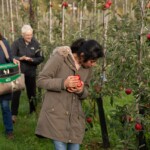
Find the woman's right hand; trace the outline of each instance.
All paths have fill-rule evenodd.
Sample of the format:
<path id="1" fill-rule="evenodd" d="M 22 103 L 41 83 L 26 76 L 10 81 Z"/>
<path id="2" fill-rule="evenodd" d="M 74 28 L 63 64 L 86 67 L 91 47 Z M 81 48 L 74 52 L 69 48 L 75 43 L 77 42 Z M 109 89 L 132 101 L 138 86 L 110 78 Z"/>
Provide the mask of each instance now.
<path id="1" fill-rule="evenodd" d="M 34 60 L 30 57 L 24 56 L 23 56 L 19 58 L 20 61 L 24 61 L 23 60 L 31 62 Z"/>
<path id="2" fill-rule="evenodd" d="M 69 88 L 75 88 L 77 85 L 79 81 L 79 78 L 76 76 L 68 76 L 66 80 L 64 82 L 64 86 L 66 89 Z"/>

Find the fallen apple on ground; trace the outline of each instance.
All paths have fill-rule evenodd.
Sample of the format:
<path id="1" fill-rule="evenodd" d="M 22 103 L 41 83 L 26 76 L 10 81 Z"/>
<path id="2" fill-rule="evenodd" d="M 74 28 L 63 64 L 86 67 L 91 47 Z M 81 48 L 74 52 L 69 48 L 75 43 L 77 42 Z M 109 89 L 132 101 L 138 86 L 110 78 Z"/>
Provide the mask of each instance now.
<path id="1" fill-rule="evenodd" d="M 125 89 L 125 93 L 128 95 L 132 93 L 132 89 L 128 88 L 129 89 Z"/>

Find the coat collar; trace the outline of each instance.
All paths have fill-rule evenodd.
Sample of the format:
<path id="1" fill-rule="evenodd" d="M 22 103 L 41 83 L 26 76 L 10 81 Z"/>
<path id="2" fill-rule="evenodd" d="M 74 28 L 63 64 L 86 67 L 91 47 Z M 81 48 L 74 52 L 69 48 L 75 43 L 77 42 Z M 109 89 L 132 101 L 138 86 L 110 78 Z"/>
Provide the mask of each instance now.
<path id="1" fill-rule="evenodd" d="M 78 70 L 76 68 L 72 53 L 72 52 L 69 46 L 60 46 L 62 47 L 58 47 L 53 50 L 53 54 L 58 53 L 63 56 L 64 56 L 66 64 L 73 70 L 75 71 L 75 74 Z"/>

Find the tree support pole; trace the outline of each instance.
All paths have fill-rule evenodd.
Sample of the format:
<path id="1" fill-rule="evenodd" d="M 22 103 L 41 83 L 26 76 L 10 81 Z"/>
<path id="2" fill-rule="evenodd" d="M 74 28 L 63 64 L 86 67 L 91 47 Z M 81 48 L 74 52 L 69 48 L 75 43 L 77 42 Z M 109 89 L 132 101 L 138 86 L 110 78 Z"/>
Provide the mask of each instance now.
<path id="1" fill-rule="evenodd" d="M 105 114 L 103 106 L 103 101 L 102 97 L 98 97 L 100 98 L 97 98 L 97 102 L 98 110 L 99 117 L 101 128 L 102 135 L 103 145 L 104 148 L 109 148 L 110 147 L 109 136 L 108 138 L 108 133 L 107 129 L 106 124 Z"/>

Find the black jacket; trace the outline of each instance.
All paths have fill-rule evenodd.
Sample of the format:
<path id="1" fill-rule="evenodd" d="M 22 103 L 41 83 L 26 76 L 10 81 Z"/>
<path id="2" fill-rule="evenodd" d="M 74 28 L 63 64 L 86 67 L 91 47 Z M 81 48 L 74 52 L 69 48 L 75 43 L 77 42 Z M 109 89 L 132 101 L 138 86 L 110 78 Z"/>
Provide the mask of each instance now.
<path id="1" fill-rule="evenodd" d="M 36 71 L 37 65 L 39 65 L 44 59 L 42 52 L 40 49 L 40 45 L 36 39 L 34 38 L 32 38 L 31 42 L 27 45 L 26 45 L 24 40 L 22 37 L 13 42 L 11 49 L 12 47 L 12 53 L 14 57 L 15 58 L 19 60 L 20 57 L 24 56 L 31 57 L 33 60 L 33 62 L 29 62 L 24 60 L 25 61 L 20 61 L 21 65 L 21 72 L 25 74 L 27 76 L 33 77 L 36 76 Z"/>

